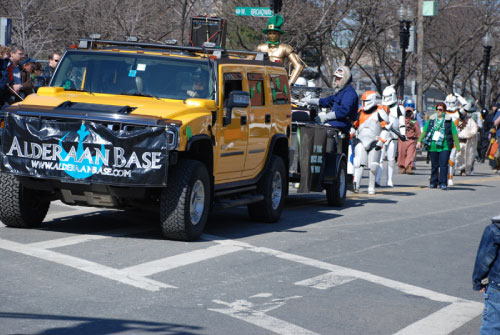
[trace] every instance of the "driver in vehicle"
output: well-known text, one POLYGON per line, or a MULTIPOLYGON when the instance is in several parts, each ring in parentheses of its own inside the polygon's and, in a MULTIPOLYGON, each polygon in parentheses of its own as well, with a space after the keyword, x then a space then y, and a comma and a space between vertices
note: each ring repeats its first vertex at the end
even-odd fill
POLYGON ((191 89, 186 91, 187 95, 191 98, 206 98, 208 93, 207 88, 208 79, 206 74, 201 73, 201 71, 199 72, 195 72, 192 76, 193 85, 191 89))

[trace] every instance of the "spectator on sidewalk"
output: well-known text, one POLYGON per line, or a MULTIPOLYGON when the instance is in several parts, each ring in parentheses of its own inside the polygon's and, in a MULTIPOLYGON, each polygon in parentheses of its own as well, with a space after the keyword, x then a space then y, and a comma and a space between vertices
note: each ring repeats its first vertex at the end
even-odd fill
POLYGON ((7 70, 10 59, 10 48, 4 46, 0 46, 0 108, 7 102, 9 93, 8 92, 8 86, 10 81, 7 70))
POLYGON ((492 136, 494 136, 494 133, 492 133, 492 129, 494 126, 493 120, 496 113, 500 106, 500 102, 495 102, 491 107, 491 111, 485 110, 482 111, 483 122, 483 126, 481 130, 481 150, 480 159, 483 164, 487 158, 488 153, 487 152, 490 142, 492 136))
POLYGON ((32 79, 32 74, 34 74, 36 60, 29 58, 27 58, 20 62, 21 70, 22 87, 20 92, 21 92, 23 97, 25 97, 35 92, 34 87, 34 83, 32 79))
POLYGON ((44 86, 45 86, 45 80, 43 76, 43 67, 41 63, 37 62, 36 61, 34 72, 31 77, 34 84, 35 93, 37 91, 39 87, 44 86))
POLYGON ((57 53, 52 53, 49 57, 49 63, 45 68, 43 74, 44 79, 45 81, 45 85, 47 85, 48 86, 57 66, 60 60, 61 56, 57 53))
POLYGON ((500 242, 500 215, 491 219, 492 223, 485 228, 478 248, 477 254, 472 277, 473 285, 473 289, 484 293, 484 310, 482 314, 482 323, 479 331, 480 335, 500 334, 500 242))
POLYGON ((21 70, 19 64, 25 57, 23 48, 17 45, 13 45, 9 48, 11 49, 10 56, 10 62, 7 69, 10 83, 9 88, 10 86, 9 92, 8 103, 12 104, 13 103, 22 100, 23 96, 21 91, 22 87, 21 70))
MULTIPOLYGON (((496 136, 497 143, 500 143, 500 109, 497 109, 493 118, 493 129, 496 136)), ((500 173, 500 147, 499 145, 496 152, 494 155, 495 162, 496 164, 495 168, 498 173, 500 173)))

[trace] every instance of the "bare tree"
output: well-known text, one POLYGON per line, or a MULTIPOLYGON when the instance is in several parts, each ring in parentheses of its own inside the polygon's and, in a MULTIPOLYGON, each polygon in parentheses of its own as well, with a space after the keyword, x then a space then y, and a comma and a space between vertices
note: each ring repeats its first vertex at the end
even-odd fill
MULTIPOLYGON (((189 44, 190 16, 202 14, 214 14, 228 19, 228 37, 227 46, 231 48, 252 50, 267 37, 262 33, 268 18, 235 16, 235 6, 268 7, 268 0, 111 0, 107 1, 89 0, 2 0, 0 4, 0 16, 5 16, 13 19, 13 39, 15 43, 22 45, 31 57, 44 57, 55 51, 60 51, 82 38, 94 33, 101 33, 103 38, 118 39, 133 35, 145 41, 163 42, 166 38, 179 40, 183 44, 189 44)), ((399 47, 399 22, 395 14, 402 1, 396 0, 284 0, 281 14, 285 18, 283 42, 293 46, 296 52, 317 68, 324 85, 330 86, 335 68, 344 64, 357 69, 381 92, 385 86, 396 83, 400 80, 401 66, 401 51, 399 47)), ((438 17, 425 17, 424 83, 420 83, 426 92, 432 85, 446 92, 457 89, 477 99, 482 89, 482 50, 480 39, 488 29, 499 39, 500 32, 493 29, 500 18, 500 3, 496 0, 441 0, 438 17)), ((498 53, 493 49, 488 88, 489 101, 493 101, 500 97, 498 53)), ((407 76, 415 74, 416 55, 410 54, 407 60, 407 76)), ((416 9, 416 2, 422 0, 404 0, 416 9)))

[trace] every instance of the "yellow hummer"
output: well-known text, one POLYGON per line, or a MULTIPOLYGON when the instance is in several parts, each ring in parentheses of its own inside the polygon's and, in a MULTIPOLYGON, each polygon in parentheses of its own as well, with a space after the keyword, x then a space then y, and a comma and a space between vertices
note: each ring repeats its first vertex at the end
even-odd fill
POLYGON ((251 218, 258 221, 275 222, 279 220, 288 191, 289 182, 300 184, 299 193, 326 191, 328 205, 342 206, 346 195, 346 158, 342 150, 342 135, 334 128, 313 124, 310 113, 300 111, 292 112, 288 77, 283 64, 270 62, 266 53, 228 50, 223 48, 180 46, 163 44, 83 39, 65 52, 48 87, 43 87, 20 103, 3 108, 0 112, 0 221, 11 227, 31 228, 40 226, 46 215, 51 201, 60 200, 66 204, 110 208, 160 211, 160 228, 165 238, 179 240, 195 240, 202 234, 210 210, 246 205, 251 218))
POLYGON ((0 220, 9 227, 38 227, 44 219, 51 201, 59 199, 66 204, 125 209, 139 208, 159 210, 161 230, 167 239, 194 240, 202 234, 210 209, 247 205, 252 219, 268 222, 278 221, 288 189, 289 148, 291 135, 291 106, 287 74, 282 64, 269 62, 265 53, 234 51, 218 48, 192 47, 162 44, 82 39, 76 47, 66 50, 48 87, 43 87, 20 103, 3 109, 1 113, 1 133, 0 220))

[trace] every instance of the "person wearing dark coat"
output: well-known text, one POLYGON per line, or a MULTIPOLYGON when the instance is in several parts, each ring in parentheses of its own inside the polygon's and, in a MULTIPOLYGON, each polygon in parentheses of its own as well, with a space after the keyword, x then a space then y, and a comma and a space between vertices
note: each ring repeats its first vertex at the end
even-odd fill
POLYGON ((7 69, 9 64, 11 49, 5 46, 0 46, 0 109, 8 100, 9 95, 8 90, 8 86, 10 81, 8 71, 7 69))
POLYGON ((21 75, 22 85, 21 92, 24 97, 25 97, 35 92, 34 88, 34 84, 32 79, 32 75, 34 72, 36 60, 30 58, 26 58, 20 63, 21 69, 21 75))
MULTIPOLYGON (((358 100, 358 96, 352 85, 351 87, 352 78, 350 70, 347 66, 341 66, 335 71, 334 75, 335 81, 333 86, 338 89, 337 93, 331 96, 324 98, 313 98, 307 97, 301 101, 324 108, 328 108, 328 112, 320 112, 314 120, 318 123, 325 124, 339 129, 345 134, 347 139, 349 136, 349 132, 353 122, 357 118, 358 100)), ((343 141, 343 146, 342 150, 347 156, 349 141, 343 141)))
POLYGON ((491 135, 491 129, 494 128, 493 120, 496 113, 500 106, 500 102, 495 102, 492 107, 490 111, 486 110, 482 112, 482 116, 484 120, 480 135, 481 139, 480 162, 484 163, 486 158, 487 152, 486 152, 490 143, 491 135))
POLYGON ((44 80, 46 85, 48 86, 57 66, 60 60, 61 56, 57 53, 52 53, 49 57, 49 63, 44 69, 42 76, 44 80))
POLYGON ((472 277, 473 289, 484 293, 484 310, 482 314, 482 323, 479 332, 480 335, 500 334, 500 240, 500 215, 492 218, 492 223, 487 226, 484 230, 478 249, 472 277))

